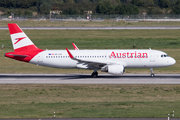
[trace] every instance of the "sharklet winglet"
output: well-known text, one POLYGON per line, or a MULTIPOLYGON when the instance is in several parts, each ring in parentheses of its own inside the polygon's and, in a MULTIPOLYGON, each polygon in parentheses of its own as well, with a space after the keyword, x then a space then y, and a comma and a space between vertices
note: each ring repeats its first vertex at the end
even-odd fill
POLYGON ((79 50, 77 46, 76 47, 75 43, 72 43, 73 46, 75 50, 79 50))
POLYGON ((70 58, 73 59, 74 57, 68 49, 67 47, 66 49, 68 53, 70 58))

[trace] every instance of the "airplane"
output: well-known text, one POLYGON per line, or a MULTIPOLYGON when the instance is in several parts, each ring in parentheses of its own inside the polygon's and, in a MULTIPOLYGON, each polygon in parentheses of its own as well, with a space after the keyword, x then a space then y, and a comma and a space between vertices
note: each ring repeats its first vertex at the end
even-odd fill
POLYGON ((75 50, 69 50, 67 47, 66 50, 44 50, 40 49, 34 45, 34 44, 18 25, 14 23, 9 23, 8 26, 14 50, 14 52, 11 52, 5 53, 5 57, 6 57, 21 61, 38 65, 57 68, 70 68, 85 69, 94 70, 92 74, 90 75, 93 77, 97 77, 98 75, 98 70, 101 70, 102 72, 106 72, 110 74, 119 75, 123 74, 126 68, 150 68, 151 73, 150 76, 154 77, 153 68, 165 67, 173 65, 176 63, 175 59, 169 56, 164 52, 158 50, 146 49, 120 49, 98 50, 79 50, 77 46, 73 43, 75 50))

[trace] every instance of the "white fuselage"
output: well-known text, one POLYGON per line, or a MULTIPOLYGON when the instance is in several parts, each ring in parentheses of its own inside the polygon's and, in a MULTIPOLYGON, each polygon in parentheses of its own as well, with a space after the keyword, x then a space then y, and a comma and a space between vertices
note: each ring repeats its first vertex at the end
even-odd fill
MULTIPOLYGON (((70 50, 74 57, 79 59, 81 60, 101 62, 109 64, 119 64, 124 66, 124 68, 150 68, 165 67, 173 65, 176 61, 171 57, 167 56, 167 54, 161 51, 155 50, 149 50, 145 49, 139 50, 132 49, 134 50, 123 49, 125 50, 70 50)), ((60 68, 77 68, 88 69, 92 69, 95 67, 99 68, 102 66, 95 66, 95 64, 91 65, 86 65, 82 64, 79 62, 70 58, 66 50, 48 50, 41 52, 34 57, 30 62, 31 63, 40 65, 44 66, 60 68)))

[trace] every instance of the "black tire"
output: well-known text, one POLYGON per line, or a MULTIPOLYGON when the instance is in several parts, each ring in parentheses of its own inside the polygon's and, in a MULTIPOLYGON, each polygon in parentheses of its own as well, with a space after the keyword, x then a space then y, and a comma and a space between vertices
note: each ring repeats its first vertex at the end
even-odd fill
POLYGON ((155 76, 153 72, 150 76, 153 77, 155 76))
POLYGON ((96 78, 98 76, 98 72, 93 72, 91 75, 91 77, 96 78))

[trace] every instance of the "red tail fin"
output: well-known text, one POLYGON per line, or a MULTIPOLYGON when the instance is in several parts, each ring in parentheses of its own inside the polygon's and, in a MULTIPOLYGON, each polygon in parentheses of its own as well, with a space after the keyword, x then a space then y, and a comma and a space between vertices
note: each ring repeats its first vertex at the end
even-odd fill
POLYGON ((13 23, 9 23, 8 25, 11 38, 13 47, 14 48, 14 52, 6 53, 5 56, 11 58, 16 59, 22 61, 28 62, 36 55, 40 52, 44 51, 40 49, 35 46, 34 44, 22 30, 17 24, 13 23))

